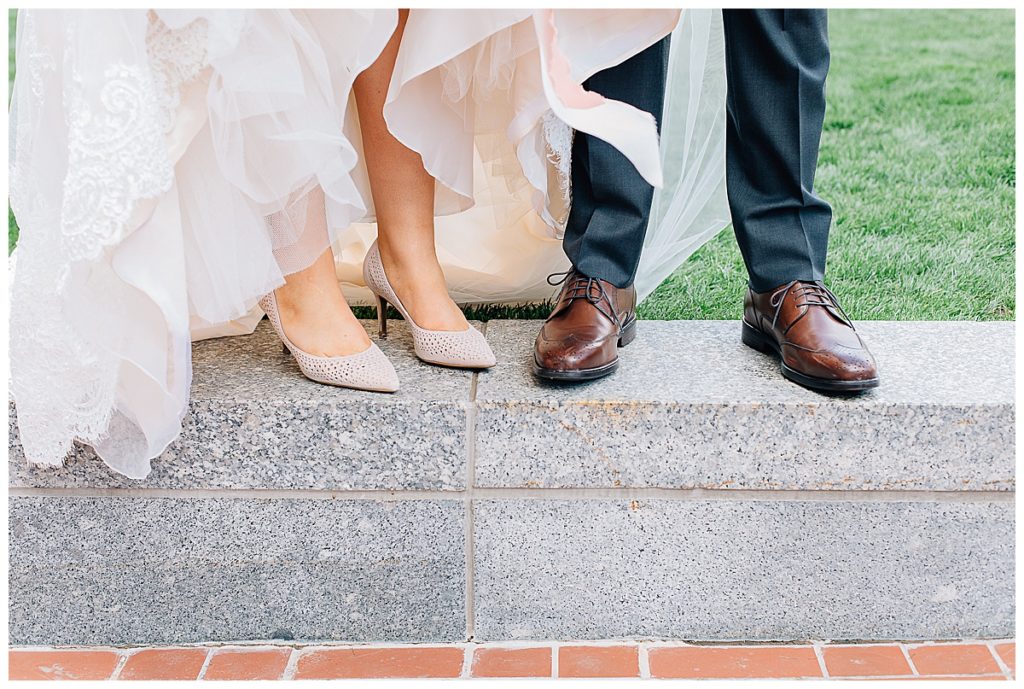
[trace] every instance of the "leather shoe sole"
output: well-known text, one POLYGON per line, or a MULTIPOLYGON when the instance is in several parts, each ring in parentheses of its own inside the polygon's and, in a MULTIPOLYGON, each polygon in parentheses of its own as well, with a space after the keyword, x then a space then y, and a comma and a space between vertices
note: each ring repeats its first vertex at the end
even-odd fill
POLYGON ((782 359, 781 349, 774 339, 758 331, 742 320, 742 342, 756 351, 772 355, 779 359, 782 373, 786 378, 800 385, 814 390, 830 392, 845 392, 849 393, 858 392, 878 387, 879 383, 879 377, 860 380, 841 380, 825 379, 807 375, 789 367, 782 359))
MULTIPOLYGON (((607 364, 597 367, 585 369, 555 369, 543 367, 533 358, 533 372, 537 377, 547 380, 563 382, 580 382, 597 379, 608 375, 616 371, 619 365, 618 358, 607 364)), ((635 339, 636 331, 636 318, 622 328, 617 345, 619 347, 625 347, 635 339)))

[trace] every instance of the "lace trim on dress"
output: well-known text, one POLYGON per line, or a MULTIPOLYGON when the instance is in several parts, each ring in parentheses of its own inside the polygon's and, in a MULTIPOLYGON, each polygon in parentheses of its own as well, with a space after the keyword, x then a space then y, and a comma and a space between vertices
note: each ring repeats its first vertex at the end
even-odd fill
POLYGON ((111 65, 104 73, 105 80, 98 97, 99 108, 85 97, 79 75, 72 76, 70 94, 68 160, 61 214, 61 227, 67 258, 72 261, 96 259, 104 248, 120 241, 124 236, 131 213, 139 200, 157 197, 168 190, 173 182, 173 169, 165 148, 155 87, 145 68, 139 65, 111 65))
POLYGON ((68 173, 65 179, 61 227, 68 258, 73 261, 96 259, 103 249, 122 240, 131 214, 138 200, 159 197, 173 184, 173 166, 168 156, 163 136, 173 125, 182 86, 196 76, 205 64, 206 21, 198 20, 180 29, 171 30, 151 11, 147 40, 149 66, 116 64, 108 67, 104 75, 106 80, 98 96, 99 108, 84 95, 80 76, 72 69, 70 108, 67 114, 69 129, 68 173))
POLYGON ((181 28, 172 30, 151 10, 146 40, 147 52, 152 75, 156 90, 163 131, 168 132, 173 128, 180 99, 181 88, 195 78, 208 63, 207 46, 208 25, 205 19, 200 18, 181 28))
POLYGON ((546 142, 548 159, 556 168, 563 197, 567 202, 569 199, 569 192, 571 188, 571 155, 574 132, 571 127, 558 117, 550 108, 545 114, 542 121, 544 137, 546 142))
POLYGON ((11 388, 16 404, 19 432, 29 462, 61 465, 76 440, 94 444, 106 436, 115 409, 120 357, 78 330, 66 308, 66 298, 79 282, 110 274, 99 260, 131 231, 132 214, 140 200, 158 198, 173 185, 173 167, 166 148, 164 132, 173 119, 180 87, 205 65, 204 28, 196 22, 172 31, 151 13, 149 37, 154 41, 145 59, 136 63, 110 62, 103 71, 104 80, 98 88, 87 87, 78 71, 76 46, 82 39, 73 12, 65 22, 61 74, 57 70, 58 60, 44 49, 36 33, 34 12, 25 10, 17 52, 29 81, 16 89, 13 100, 16 109, 10 197, 22 230, 17 250, 10 260, 11 388), (63 117, 67 125, 67 142, 32 140, 33 121, 63 117), (54 186, 50 176, 57 168, 66 170, 63 185, 54 186))
POLYGON ((560 229, 564 228, 567 218, 567 210, 571 204, 571 161, 574 130, 551 110, 547 109, 542 119, 542 129, 547 151, 547 157, 553 166, 557 174, 559 188, 566 211, 563 216, 555 219, 560 229))

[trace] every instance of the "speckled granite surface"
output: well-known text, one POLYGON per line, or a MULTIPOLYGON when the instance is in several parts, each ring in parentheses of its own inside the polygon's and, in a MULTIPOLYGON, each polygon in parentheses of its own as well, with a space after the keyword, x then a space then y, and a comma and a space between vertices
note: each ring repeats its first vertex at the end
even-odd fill
POLYGON ((60 470, 28 466, 11 419, 9 526, 11 643, 19 644, 151 644, 274 638, 362 641, 463 641, 470 627, 478 640, 652 637, 719 640, 963 638, 1012 635, 1014 438, 1013 323, 862 323, 859 327, 880 361, 882 388, 854 398, 827 397, 783 380, 774 360, 741 346, 736 322, 641 322, 638 340, 623 351, 623 369, 608 379, 572 388, 542 385, 529 374, 530 348, 539 323, 490 321, 486 333, 500 359, 495 370, 479 374, 427 366, 415 360, 405 325, 396 320, 383 348, 395 363, 404 387, 394 396, 324 387, 304 379, 265 324, 252 336, 197 343, 191 412, 182 434, 143 482, 123 479, 83 451, 60 470), (708 488, 709 492, 683 493, 648 488, 708 488), (468 620, 466 592, 473 596, 475 613, 468 620), (174 489, 158 493, 123 489, 174 489))
POLYGON ((1013 323, 865 322, 857 326, 878 359, 882 384, 878 389, 855 397, 835 397, 812 392, 782 378, 775 360, 741 345, 738 323, 718 321, 672 322, 641 321, 636 342, 621 350, 621 369, 608 378, 582 385, 564 386, 537 383, 529 368, 536 321, 491 321, 486 332, 499 360, 498 367, 480 375, 477 388, 476 485, 491 487, 599 487, 652 486, 674 488, 1013 490, 1014 478, 1013 323))
POLYGON ((465 635, 464 504, 456 500, 370 501, 146 498, 18 497, 10 498, 9 644, 157 644, 269 638, 418 641, 462 640, 465 635))
POLYGON ((414 358, 403 322, 393 321, 391 337, 380 344, 399 370, 403 388, 393 396, 333 388, 306 381, 265 322, 253 336, 199 342, 195 347, 193 397, 182 435, 153 465, 153 473, 144 481, 125 480, 83 449, 62 469, 34 467, 25 462, 10 409, 10 485, 49 487, 264 488, 462 490, 467 479, 467 408, 476 404, 475 478, 480 487, 624 487, 802 489, 1012 490, 1014 485, 1013 328, 1012 323, 933 322, 864 322, 858 326, 880 361, 881 388, 853 398, 831 397, 808 391, 780 377, 776 361, 740 345, 737 323, 717 321, 670 322, 642 321, 638 340, 622 350, 623 368, 608 379, 577 386, 542 385, 529 374, 529 359, 537 321, 490 321, 486 333, 500 360, 497 368, 479 375, 473 403, 473 373, 424 365, 414 358))
POLYGON ((253 335, 202 341, 194 345, 192 399, 181 435, 162 456, 152 462, 153 470, 146 480, 129 480, 108 469, 88 448, 81 448, 62 469, 28 465, 17 439, 13 408, 9 411, 11 486, 147 487, 151 488, 408 489, 459 490, 465 486, 467 410, 470 400, 471 372, 424 365, 413 354, 410 333, 402 320, 389 323, 389 338, 381 342, 376 339, 375 322, 364 324, 393 363, 401 379, 401 389, 393 394, 367 392, 322 385, 306 379, 265 320, 253 335))
POLYGON ((525 639, 675 638, 713 640, 751 640, 972 638, 1010 636, 1014 631, 1013 503, 870 502, 602 500, 533 500, 476 501, 475 508, 475 635, 480 641, 525 639))

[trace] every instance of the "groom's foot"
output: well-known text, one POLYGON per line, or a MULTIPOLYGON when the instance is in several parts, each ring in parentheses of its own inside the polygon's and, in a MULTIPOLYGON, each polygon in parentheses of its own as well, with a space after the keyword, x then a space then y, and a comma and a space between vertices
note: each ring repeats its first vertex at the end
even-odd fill
POLYGON ((757 293, 748 288, 744 303, 742 341, 750 347, 780 357, 783 376, 811 389, 834 392, 856 392, 879 386, 876 362, 833 295, 820 281, 794 281, 763 293, 757 293))
POLYGON ((535 343, 533 370, 538 377, 549 380, 574 382, 596 379, 614 372, 618 366, 618 347, 627 345, 635 337, 636 321, 635 309, 636 297, 634 287, 618 288, 606 281, 586 276, 574 269, 568 273, 554 308, 542 327, 535 343))

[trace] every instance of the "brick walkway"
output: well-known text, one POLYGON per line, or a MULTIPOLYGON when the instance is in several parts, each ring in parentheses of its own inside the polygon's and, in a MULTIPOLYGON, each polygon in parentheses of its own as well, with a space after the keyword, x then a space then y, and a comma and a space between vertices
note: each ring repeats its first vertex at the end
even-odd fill
POLYGON ((617 677, 686 678, 883 678, 932 677, 990 679, 1013 679, 1015 665, 1013 640, 861 644, 755 645, 693 645, 663 642, 614 642, 417 645, 233 645, 144 648, 10 648, 10 680, 49 679, 310 679, 433 677, 617 677))

